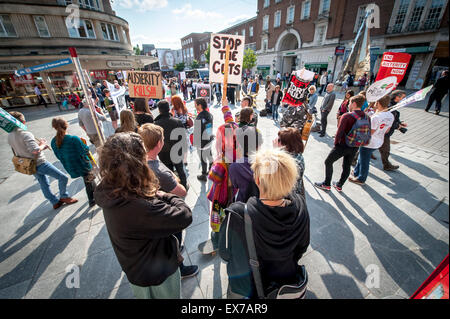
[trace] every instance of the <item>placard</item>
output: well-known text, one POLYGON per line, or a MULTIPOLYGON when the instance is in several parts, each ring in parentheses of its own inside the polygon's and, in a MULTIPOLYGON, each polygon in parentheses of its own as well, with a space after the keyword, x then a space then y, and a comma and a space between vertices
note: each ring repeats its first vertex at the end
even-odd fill
POLYGON ((95 78, 99 80, 106 80, 107 78, 107 70, 95 70, 93 71, 94 75, 94 79, 95 78))
POLYGON ((366 94, 367 103, 376 102, 380 99, 393 91, 396 86, 397 82, 397 77, 395 76, 390 76, 374 83, 368 88, 366 94))
POLYGON ((163 99, 162 76, 161 72, 137 71, 127 71, 127 80, 129 91, 129 96, 132 98, 142 98, 163 99))
POLYGON ((209 83, 223 83, 224 79, 224 70, 227 44, 230 44, 229 65, 229 69, 228 84, 240 84, 241 82, 243 67, 243 63, 245 43, 245 37, 243 36, 224 34, 211 34, 210 68, 209 83))
POLYGON ((199 98, 204 98, 208 104, 208 106, 211 102, 211 86, 208 84, 197 84, 196 93, 196 97, 199 98))
POLYGON ((376 80, 379 81, 383 79, 392 76, 396 76, 397 80, 396 86, 403 80, 411 58, 411 55, 406 53, 392 52, 385 52, 382 59, 376 80))
POLYGON ((18 127, 24 130, 27 130, 27 127, 21 122, 0 107, 0 127, 7 132, 10 133, 14 128, 18 127))
POLYGON ((293 72, 291 76, 289 86, 287 91, 283 98, 282 103, 288 104, 292 106, 299 106, 303 105, 307 98, 308 92, 308 87, 310 82, 314 76, 314 72, 309 71, 305 69, 301 69, 303 70, 293 72))

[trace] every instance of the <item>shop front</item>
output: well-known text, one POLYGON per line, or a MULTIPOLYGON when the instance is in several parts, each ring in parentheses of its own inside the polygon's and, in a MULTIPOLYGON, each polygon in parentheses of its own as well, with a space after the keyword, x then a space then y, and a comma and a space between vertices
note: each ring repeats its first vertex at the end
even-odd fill
POLYGON ((328 70, 328 63, 305 63, 304 65, 305 69, 309 70, 318 74, 322 74, 322 72, 327 72, 328 70))
POLYGON ((270 65, 259 65, 261 66, 257 66, 257 73, 263 75, 261 76, 265 79, 269 74, 270 76, 270 65))

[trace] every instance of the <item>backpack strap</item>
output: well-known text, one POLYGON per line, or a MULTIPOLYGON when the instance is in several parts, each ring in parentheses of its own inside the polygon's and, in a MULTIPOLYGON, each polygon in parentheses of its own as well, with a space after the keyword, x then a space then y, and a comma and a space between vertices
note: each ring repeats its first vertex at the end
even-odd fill
POLYGON ((251 219, 248 213, 247 203, 246 205, 245 203, 244 212, 245 232, 248 249, 249 255, 249 261, 251 268, 258 296, 261 300, 265 298, 264 293, 259 266, 258 258, 257 257, 254 239, 253 234, 253 228, 251 219))

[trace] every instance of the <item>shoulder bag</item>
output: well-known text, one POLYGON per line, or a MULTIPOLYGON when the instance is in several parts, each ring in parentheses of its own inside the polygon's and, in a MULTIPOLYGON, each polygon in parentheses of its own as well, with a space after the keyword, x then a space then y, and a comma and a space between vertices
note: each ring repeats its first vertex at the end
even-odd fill
POLYGON ((14 156, 12 160, 13 163, 16 171, 20 173, 28 175, 32 175, 36 174, 37 170, 36 161, 37 156, 33 159, 17 156, 13 148, 12 149, 14 156))
POLYGON ((257 292, 258 299, 304 299, 306 294, 308 278, 304 265, 298 266, 297 279, 295 283, 287 285, 279 285, 273 284, 265 291, 263 287, 255 245, 253 234, 253 228, 251 219, 248 213, 247 204, 245 204, 244 212, 245 232, 249 255, 249 261, 253 276, 257 292))

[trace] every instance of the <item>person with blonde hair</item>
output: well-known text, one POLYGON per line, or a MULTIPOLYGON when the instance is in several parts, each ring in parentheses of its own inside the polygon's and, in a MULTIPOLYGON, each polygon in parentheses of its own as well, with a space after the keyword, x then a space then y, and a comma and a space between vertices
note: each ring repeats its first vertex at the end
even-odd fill
POLYGON ((119 133, 132 132, 137 133, 138 129, 138 126, 135 119, 135 116, 131 110, 126 109, 121 111, 120 116, 120 127, 116 129, 115 133, 119 133))
POLYGON ((68 122, 62 118, 54 118, 52 121, 52 127, 56 130, 57 134, 51 141, 51 146, 56 156, 60 161, 65 169, 73 179, 80 177, 83 177, 84 182, 89 203, 91 207, 95 205, 94 192, 96 185, 95 180, 95 176, 92 170, 93 168, 89 158, 89 148, 79 137, 66 134, 69 126, 68 122))
POLYGON ((256 292, 249 261, 249 256, 246 241, 244 227, 244 215, 248 214, 252 221, 254 238, 264 290, 267 291, 274 287, 296 282, 299 268, 298 262, 307 249, 310 243, 309 216, 304 198, 292 192, 297 184, 298 170, 295 160, 286 152, 278 149, 259 150, 252 160, 252 169, 254 173, 254 179, 260 194, 259 198, 251 197, 246 203, 236 202, 226 209, 226 216, 220 229, 219 238, 219 254, 227 263, 227 271, 229 279, 228 298, 256 298, 256 292))
POLYGON ((159 191, 159 181, 147 163, 147 152, 141 137, 135 133, 118 133, 108 139, 101 151, 99 159, 101 182, 96 189, 94 194, 96 203, 102 208, 108 233, 116 256, 131 285, 132 290, 136 298, 143 299, 179 299, 181 295, 181 281, 179 267, 183 260, 179 247, 179 243, 174 234, 180 232, 192 223, 192 212, 185 202, 180 197, 159 191))

